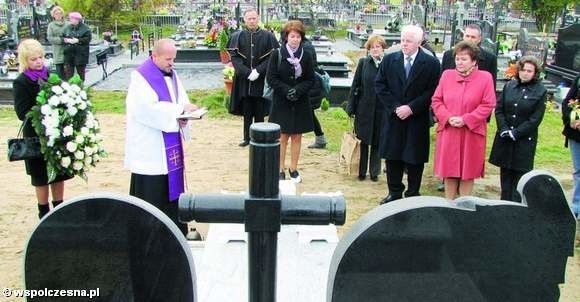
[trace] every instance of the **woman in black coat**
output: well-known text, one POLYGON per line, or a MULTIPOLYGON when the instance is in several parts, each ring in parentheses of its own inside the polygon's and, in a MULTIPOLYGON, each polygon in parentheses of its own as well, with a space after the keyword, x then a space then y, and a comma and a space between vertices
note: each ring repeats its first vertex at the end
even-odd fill
POLYGON ((82 15, 77 12, 71 12, 69 15, 70 24, 66 26, 63 33, 64 55, 64 68, 66 81, 74 75, 75 68, 78 74, 84 83, 85 77, 86 65, 88 64, 89 58, 89 48, 92 34, 90 28, 82 22, 82 15))
POLYGON ((349 102, 347 106, 347 113, 351 116, 355 116, 354 126, 356 135, 361 141, 359 173, 358 179, 362 181, 366 179, 367 165, 370 171, 370 179, 373 181, 378 181, 381 165, 379 149, 379 145, 381 122, 383 111, 381 102, 378 102, 375 91, 375 79, 379 65, 383 57, 386 46, 385 40, 379 35, 371 35, 365 45, 369 55, 359 60, 351 88, 349 102), (369 146, 370 148, 370 164, 369 161, 369 146))
POLYGON ((280 125, 281 130, 280 145, 280 179, 285 179, 285 157, 288 140, 291 140, 291 161, 289 169, 290 177, 296 183, 301 182, 301 178, 298 172, 297 168, 301 147, 302 134, 313 130, 313 123, 311 107, 308 97, 308 93, 314 82, 314 68, 311 54, 304 50, 302 44, 305 34, 305 29, 302 23, 296 19, 286 23, 283 29, 286 34, 287 41, 279 50, 272 53, 269 64, 266 79, 268 83, 274 90, 274 97, 269 121, 280 125))
POLYGON ((522 175, 533 169, 539 126, 544 116, 546 96, 547 91, 538 78, 541 71, 538 61, 533 56, 524 56, 518 61, 517 66, 518 71, 514 79, 506 84, 498 101, 495 110, 497 129, 490 156, 489 163, 500 167, 501 199, 520 202, 521 198, 516 190, 518 182, 522 175))
MULTIPOLYGON (((40 88, 38 81, 41 79, 46 80, 48 76, 48 70, 44 65, 44 51, 41 45, 38 41, 32 39, 22 40, 18 48, 18 53, 19 67, 21 72, 17 78, 13 81, 13 94, 15 111, 19 119, 26 122, 23 129, 23 137, 38 137, 32 126, 31 121, 26 119, 26 115, 36 103, 36 98, 40 88)), ((49 183, 47 174, 46 163, 43 159, 36 159, 32 160, 25 160, 26 173, 31 176, 31 184, 35 187, 35 191, 38 204, 39 218, 42 218, 45 214, 49 212, 49 186, 52 193, 53 203, 53 207, 63 202, 64 193, 64 180, 72 177, 59 175, 53 182, 49 183)))
POLYGON ((572 209, 574 216, 578 219, 580 219, 580 120, 575 116, 571 118, 570 114, 573 106, 577 106, 580 101, 580 72, 574 80, 567 95, 562 103, 562 116, 564 127, 562 134, 565 136, 565 146, 570 148, 571 156, 572 154, 573 170, 574 187, 572 195, 572 209))

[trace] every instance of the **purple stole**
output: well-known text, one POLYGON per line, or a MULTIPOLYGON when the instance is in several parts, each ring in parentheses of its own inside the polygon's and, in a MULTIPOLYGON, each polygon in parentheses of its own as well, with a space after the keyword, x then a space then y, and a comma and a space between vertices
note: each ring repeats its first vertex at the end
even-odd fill
MULTIPOLYGON (((179 131, 177 132, 162 132, 163 134, 168 174, 169 201, 175 201, 179 199, 180 194, 184 192, 184 166, 182 140, 179 131)), ((171 96, 162 72, 154 63, 150 57, 136 69, 145 79, 151 87, 157 94, 159 102, 172 102, 171 96)), ((178 88, 175 73, 172 78, 176 101, 178 100, 178 88)))

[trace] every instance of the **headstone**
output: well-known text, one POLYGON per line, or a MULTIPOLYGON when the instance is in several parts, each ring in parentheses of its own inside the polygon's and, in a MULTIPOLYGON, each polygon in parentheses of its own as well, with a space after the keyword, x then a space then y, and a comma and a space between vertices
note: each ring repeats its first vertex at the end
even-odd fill
POLYGON ((50 17, 47 15, 37 14, 36 17, 37 26, 38 30, 38 39, 40 43, 45 45, 50 44, 47 38, 48 25, 50 22, 50 17))
POLYGON ((519 34, 517 40, 518 49, 522 54, 526 53, 526 52, 528 48, 528 41, 530 37, 530 36, 527 29, 525 28, 521 28, 519 32, 519 34))
MULTIPOLYGON (((148 203, 134 197, 109 194, 99 194, 69 201, 59 206, 42 219, 30 237, 25 254, 25 285, 27 290, 35 290, 39 293, 46 288, 52 290, 85 289, 89 291, 98 289, 96 301, 196 301, 195 270, 191 253, 186 240, 169 217, 148 203)), ((43 296, 42 301, 61 301, 62 299, 43 296)))
POLYGON ((400 200, 376 208, 358 220, 340 240, 335 250, 330 268, 327 289, 327 301, 557 301, 559 296, 558 284, 563 284, 567 258, 573 255, 575 222, 562 188, 556 179, 549 175, 533 171, 526 174, 519 183, 518 191, 523 194, 523 204, 497 200, 486 200, 474 197, 463 197, 452 202, 436 197, 417 197, 400 200))
POLYGON ((487 38, 481 41, 481 48, 486 51, 493 54, 496 54, 497 48, 497 44, 492 41, 491 39, 487 38))
POLYGON ((526 44, 526 48, 524 53, 522 50, 522 55, 528 55, 536 57, 542 64, 545 62, 548 48, 547 41, 543 39, 536 37, 532 37, 527 40, 525 44, 526 44))
POLYGON ((418 4, 412 6, 412 14, 413 12, 412 18, 412 22, 415 23, 423 24, 425 21, 425 9, 422 5, 418 4))
MULTIPOLYGON (((464 31, 462 28, 456 28, 454 34, 453 39, 453 43, 456 44, 459 42, 463 41, 464 31)), ((453 44, 452 46, 454 46, 453 44)))
POLYGON ((558 39, 556 47, 555 65, 565 68, 577 71, 580 70, 580 23, 576 23, 568 27, 563 28, 559 30, 558 35, 558 39))
POLYGON ((489 39, 493 41, 495 40, 494 33, 494 28, 493 24, 486 20, 485 20, 480 23, 481 30, 481 35, 482 41, 486 39, 489 39))
POLYGON ((21 16, 18 18, 17 27, 17 40, 20 41, 24 39, 30 38, 34 38, 33 32, 32 29, 32 22, 30 17, 26 16, 21 16))

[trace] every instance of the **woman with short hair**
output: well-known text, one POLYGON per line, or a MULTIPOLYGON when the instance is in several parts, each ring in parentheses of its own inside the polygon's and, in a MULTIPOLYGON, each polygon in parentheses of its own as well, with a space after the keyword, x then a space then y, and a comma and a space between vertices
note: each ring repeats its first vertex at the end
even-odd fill
MULTIPOLYGON (((33 39, 27 39, 22 41, 18 47, 18 57, 20 73, 13 83, 13 95, 15 112, 20 120, 25 122, 23 129, 23 137, 38 137, 35 131, 30 120, 26 118, 27 113, 36 105, 36 97, 40 90, 40 86, 39 81, 46 81, 48 77, 48 70, 44 64, 44 57, 45 53, 41 44, 37 41, 33 39)), ((38 205, 38 217, 41 218, 49 212, 50 208, 48 201, 49 193, 52 193, 52 203, 54 208, 63 202, 64 194, 64 181, 73 177, 64 175, 57 175, 54 181, 49 183, 48 179, 46 163, 44 159, 35 159, 25 160, 26 173, 31 176, 31 184, 35 187, 35 191, 38 205)))
POLYGON ((538 137, 538 129, 544 115, 547 90, 538 78, 542 68, 537 59, 531 56, 524 56, 517 63, 517 72, 514 78, 505 85, 499 100, 495 108, 495 113, 497 128, 489 160, 491 164, 500 167, 501 200, 506 200, 520 202, 521 198, 515 189, 522 175, 532 170, 538 137))
POLYGON ((56 72, 61 79, 64 79, 64 45, 63 36, 64 30, 68 24, 64 19, 64 13, 63 9, 59 6, 54 6, 50 12, 53 19, 48 25, 47 32, 47 40, 51 43, 52 47, 52 59, 55 66, 56 72))
POLYGON ((280 145, 280 180, 285 179, 285 159, 288 142, 291 141, 290 152, 291 160, 289 169, 290 179, 297 183, 302 180, 297 167, 301 148, 302 134, 313 131, 313 122, 310 102, 307 94, 314 83, 314 68, 312 56, 304 50, 303 43, 305 35, 305 27, 299 20, 287 21, 283 28, 286 35, 286 41, 279 50, 271 53, 266 79, 268 83, 274 90, 274 96, 269 121, 280 125, 281 130, 280 145))
POLYGON ((455 69, 444 70, 432 99, 432 108, 438 122, 436 130, 435 162, 434 169, 436 176, 444 179, 445 189, 445 198, 454 200, 458 191, 460 196, 472 195, 474 179, 484 177, 484 170, 487 128, 487 119, 496 104, 495 90, 492 77, 489 72, 478 70, 477 65, 480 48, 471 42, 461 41, 454 47, 455 69))

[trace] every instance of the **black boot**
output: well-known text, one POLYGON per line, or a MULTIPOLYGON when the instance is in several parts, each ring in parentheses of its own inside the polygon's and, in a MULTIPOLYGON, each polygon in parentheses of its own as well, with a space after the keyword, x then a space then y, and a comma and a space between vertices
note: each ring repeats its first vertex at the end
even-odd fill
POLYGON ((53 209, 55 208, 62 203, 63 203, 63 200, 54 200, 56 201, 52 201, 53 209))
POLYGON ((38 215, 39 219, 40 219, 46 215, 50 210, 49 204, 38 204, 38 211, 39 211, 38 215))

